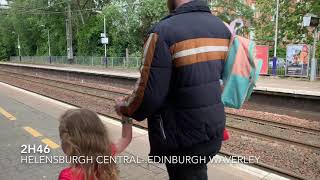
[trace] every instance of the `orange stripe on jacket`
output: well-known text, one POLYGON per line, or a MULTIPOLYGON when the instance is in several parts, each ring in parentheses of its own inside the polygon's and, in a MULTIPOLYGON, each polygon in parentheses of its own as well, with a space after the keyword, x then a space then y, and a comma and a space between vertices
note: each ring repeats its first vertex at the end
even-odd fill
POLYGON ((213 38, 199 38, 195 39, 192 39, 179 42, 171 46, 170 49, 171 54, 176 54, 176 53, 184 50, 196 48, 204 46, 229 46, 229 39, 213 38))
POLYGON ((157 41, 158 39, 158 35, 154 33, 153 33, 151 34, 150 34, 148 39, 144 46, 143 64, 140 71, 141 71, 141 76, 136 84, 135 89, 132 95, 128 96, 126 99, 126 106, 122 107, 121 108, 121 112, 125 115, 131 116, 140 106, 143 100, 144 96, 145 88, 146 88, 149 77, 150 70, 153 59, 157 41))
POLYGON ((179 67, 193 64, 197 63, 210 61, 217 60, 225 60, 227 55, 228 48, 230 41, 229 39, 211 38, 199 38, 197 39, 192 39, 183 41, 175 44, 170 47, 170 50, 172 54, 175 67, 179 67))
POLYGON ((206 53, 203 53, 187 56, 175 59, 174 61, 174 65, 175 67, 179 67, 193 64, 197 63, 210 61, 217 60, 225 60, 227 55, 227 53, 225 52, 210 52, 206 53))

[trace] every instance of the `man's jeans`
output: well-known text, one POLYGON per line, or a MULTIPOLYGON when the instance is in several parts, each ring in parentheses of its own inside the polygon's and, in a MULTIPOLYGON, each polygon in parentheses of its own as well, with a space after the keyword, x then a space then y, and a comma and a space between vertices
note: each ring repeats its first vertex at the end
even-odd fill
POLYGON ((188 165, 170 164, 166 164, 167 169, 169 176, 169 180, 208 180, 207 171, 207 164, 200 164, 188 165))

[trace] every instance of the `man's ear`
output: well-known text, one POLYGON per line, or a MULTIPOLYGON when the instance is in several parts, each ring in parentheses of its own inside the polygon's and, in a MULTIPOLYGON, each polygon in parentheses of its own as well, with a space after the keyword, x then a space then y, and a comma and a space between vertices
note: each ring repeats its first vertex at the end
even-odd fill
POLYGON ((172 13, 176 8, 176 3, 177 5, 176 0, 167 0, 167 6, 170 13, 172 13))

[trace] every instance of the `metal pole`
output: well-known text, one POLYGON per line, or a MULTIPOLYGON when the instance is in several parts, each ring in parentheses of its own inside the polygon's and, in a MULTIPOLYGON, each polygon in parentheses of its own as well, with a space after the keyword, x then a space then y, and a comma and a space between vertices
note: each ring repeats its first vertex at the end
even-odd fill
POLYGON ((94 63, 93 62, 93 55, 91 58, 91 65, 93 68, 94 63))
POLYGON ((114 60, 111 56, 111 66, 113 69, 114 65, 114 60))
POLYGON ((139 68, 139 59, 138 58, 134 58, 136 59, 136 68, 139 68))
MULTIPOLYGON (((104 14, 104 33, 106 37, 106 17, 104 14)), ((106 44, 104 44, 105 52, 105 57, 107 57, 107 51, 106 44)))
POLYGON ((278 29, 279 13, 279 0, 277 0, 276 11, 276 22, 275 33, 275 37, 274 42, 275 40, 274 44, 275 42, 274 47, 274 57, 277 57, 277 52, 278 36, 278 29))
POLYGON ((21 61, 21 51, 20 38, 19 33, 18 35, 18 45, 19 57, 20 63, 21 61))
POLYGON ((68 12, 67 14, 68 16, 66 24, 67 34, 67 43, 68 59, 70 63, 73 63, 73 54, 72 37, 72 20, 71 9, 70 0, 68 2, 68 12))
POLYGON ((316 66, 317 64, 315 54, 316 56, 316 49, 317 39, 318 31, 318 27, 316 27, 314 33, 313 51, 311 63, 311 68, 310 81, 315 81, 316 79, 316 66))
POLYGON ((127 66, 128 68, 130 63, 129 60, 129 50, 130 49, 126 48, 126 58, 127 66))
POLYGON ((49 27, 47 31, 48 31, 48 45, 49 57, 50 65, 52 63, 51 58, 51 51, 50 38, 50 32, 49 27))
POLYGON ((278 36, 278 28, 279 12, 279 0, 277 0, 276 3, 276 25, 275 30, 274 45, 274 55, 272 60, 273 62, 272 72, 273 76, 276 76, 277 62, 277 52, 278 36))
MULTIPOLYGON (((104 44, 105 53, 104 58, 105 56, 105 61, 106 67, 108 67, 107 52, 107 44, 104 44)), ((106 17, 104 14, 104 31, 105 39, 107 37, 106 32, 106 17)))

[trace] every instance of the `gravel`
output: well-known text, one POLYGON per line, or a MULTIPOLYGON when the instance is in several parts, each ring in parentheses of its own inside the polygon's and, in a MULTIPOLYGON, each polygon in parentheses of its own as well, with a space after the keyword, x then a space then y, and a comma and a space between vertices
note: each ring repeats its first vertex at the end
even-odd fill
POLYGON ((306 177, 304 178, 310 180, 312 179, 316 180, 320 179, 320 151, 316 151, 300 147, 289 145, 287 143, 277 142, 272 142, 272 141, 247 135, 247 134, 236 132, 230 131, 231 136, 230 140, 224 143, 221 150, 225 152, 231 153, 240 156, 253 156, 260 157, 259 162, 270 165, 274 167, 280 168, 293 173, 299 176, 306 177))
POLYGON ((308 133, 304 133, 300 132, 290 129, 285 129, 273 126, 269 126, 271 125, 267 123, 264 124, 256 123, 244 120, 228 119, 227 122, 227 126, 232 127, 248 130, 258 133, 280 138, 281 139, 288 140, 301 143, 320 147, 320 137, 319 133, 318 135, 308 133))
POLYGON ((86 95, 79 93, 67 91, 56 88, 52 88, 51 86, 36 84, 38 83, 32 83, 28 82, 18 79, 12 79, 14 78, 0 76, 1 81, 21 88, 35 92, 39 94, 59 100, 80 107, 87 108, 99 113, 103 113, 110 116, 115 117, 117 117, 114 112, 113 109, 114 102, 110 100, 107 100, 86 95))
POLYGON ((238 110, 236 109, 226 108, 226 113, 231 113, 229 114, 244 116, 261 119, 264 120, 271 120, 275 122, 285 123, 302 127, 309 128, 313 129, 320 130, 320 121, 313 121, 305 119, 296 118, 291 116, 275 114, 273 113, 257 111, 242 109, 238 110))

